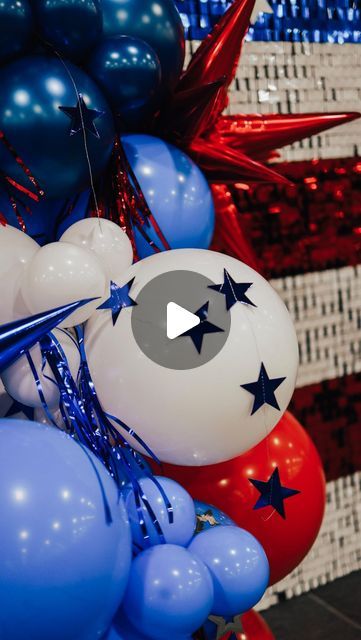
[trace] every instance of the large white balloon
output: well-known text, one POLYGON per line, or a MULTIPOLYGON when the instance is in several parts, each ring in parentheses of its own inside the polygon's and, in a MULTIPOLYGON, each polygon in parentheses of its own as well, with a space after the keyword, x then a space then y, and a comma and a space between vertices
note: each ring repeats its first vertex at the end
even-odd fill
POLYGON ((237 303, 230 309, 231 325, 228 337, 223 347, 213 359, 198 367, 180 370, 167 368, 156 363, 145 355, 138 345, 132 333, 131 314, 140 312, 140 306, 123 309, 114 327, 109 311, 97 311, 86 325, 86 353, 98 396, 104 409, 125 421, 164 462, 185 465, 200 465, 217 463, 234 457, 261 441, 274 427, 287 407, 294 389, 298 363, 298 346, 293 324, 285 306, 270 284, 251 268, 231 257, 205 250, 181 249, 154 255, 133 265, 123 276, 122 285, 135 277, 130 294, 135 301, 144 286, 157 276, 177 270, 197 272, 217 284, 222 282, 225 268, 237 282, 253 283, 250 296, 256 307, 245 304, 237 303), (275 392, 280 411, 266 403, 251 416, 255 397, 241 386, 258 380, 262 361, 271 379, 286 377, 275 392))
POLYGON ((0 224, 0 324, 2 324, 28 315, 28 311, 20 291, 24 270, 34 255, 39 249, 39 245, 31 238, 23 232, 8 225, 4 226, 0 224))
POLYGON ((133 263, 133 252, 131 243, 128 237, 118 225, 111 221, 101 218, 87 218, 77 222, 69 227, 61 237, 59 241, 65 241, 77 245, 94 252, 98 257, 107 273, 108 278, 113 281, 118 279, 123 273, 133 263))
POLYGON ((101 298, 105 295, 108 283, 105 272, 98 258, 93 252, 66 242, 55 242, 44 246, 38 251, 28 265, 22 283, 21 292, 30 312, 34 314, 86 298, 99 298, 88 303, 72 314, 59 324, 60 327, 70 327, 86 321, 101 302, 101 298))
MULTIPOLYGON (((42 407, 35 380, 33 375, 26 355, 22 356, 1 374, 2 380, 6 390, 11 397, 24 405, 32 407, 42 407)), ((59 394, 57 386, 51 380, 55 379, 47 362, 42 370, 42 356, 39 344, 37 344, 29 351, 37 372, 47 404, 51 408, 55 407, 59 401, 59 394)), ((61 346, 67 359, 72 376, 76 379, 80 363, 79 349, 69 333, 61 330, 55 329, 54 334, 61 346)))

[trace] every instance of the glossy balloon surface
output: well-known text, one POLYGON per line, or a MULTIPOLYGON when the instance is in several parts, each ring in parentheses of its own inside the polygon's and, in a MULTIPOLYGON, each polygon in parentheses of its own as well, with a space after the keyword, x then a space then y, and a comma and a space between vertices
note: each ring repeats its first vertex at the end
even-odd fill
POLYGON ((71 59, 81 58, 96 42, 101 37, 102 29, 102 16, 100 3, 95 0, 34 0, 34 7, 36 14, 37 24, 41 37, 52 45, 56 51, 71 59))
POLYGON ((37 253, 29 264, 22 280, 21 291, 23 297, 30 312, 34 314, 47 309, 55 308, 64 304, 88 298, 97 298, 67 317, 59 326, 64 327, 70 327, 86 321, 99 305, 108 285, 108 279, 100 261, 94 252, 67 242, 56 242, 43 246, 37 253))
MULTIPOLYGON (((86 73, 67 61, 65 67, 59 58, 49 56, 33 55, 18 60, 7 65, 0 70, 0 119, 3 130, 9 141, 44 191, 48 198, 63 198, 73 195, 89 185, 89 170, 84 143, 84 138, 79 119, 75 122, 59 108, 77 108, 78 98, 72 82, 72 77, 78 91, 84 97, 83 117, 90 124, 86 131, 87 146, 93 174, 95 178, 103 171, 110 155, 114 138, 114 125, 110 108, 97 85, 86 73), (76 132, 72 134, 72 125, 75 124, 76 132), (93 124, 98 135, 91 131, 93 124), (92 113, 88 110, 97 110, 96 114, 92 113)), ((29 190, 34 189, 21 167, 17 164, 4 145, 0 145, 0 169, 29 190)))
POLYGON ((188 548, 190 552, 203 561, 210 571, 213 580, 214 592, 214 603, 212 609, 212 614, 224 616, 234 616, 249 610, 258 603, 264 594, 269 582, 269 564, 265 553, 260 543, 248 532, 235 526, 228 526, 224 527, 216 527, 203 532, 194 538, 188 548))
MULTIPOLYGON (((169 522, 167 506, 160 490, 152 480, 148 478, 139 479, 139 483, 159 523, 166 543, 175 544, 185 546, 191 541, 196 525, 196 517, 194 503, 190 495, 184 490, 182 486, 170 479, 156 476, 157 480, 160 484, 173 510, 173 521, 169 522)), ((138 518, 134 493, 129 486, 123 494, 131 526, 133 543, 139 548, 146 548, 150 545, 160 544, 161 540, 143 503, 142 511, 149 538, 144 540, 138 518)))
POLYGON ((103 31, 105 36, 126 35, 142 39, 152 47, 160 59, 162 70, 162 77, 166 88, 170 88, 175 85, 181 73, 183 66, 185 46, 184 33, 180 16, 173 0, 102 0, 103 22, 103 31))
MULTIPOLYGON (((185 154, 174 146, 156 137, 145 135, 126 135, 121 137, 125 152, 146 199, 149 207, 168 243, 172 249, 185 248, 196 248, 207 249, 211 242, 214 230, 215 216, 212 194, 205 177, 195 163, 185 154)), ((135 228, 135 237, 139 256, 143 258, 153 254, 154 250, 135 228)), ((144 228, 146 232, 159 248, 164 248, 151 224, 147 223, 144 228)))
POLYGON ((313 545, 321 526, 325 505, 325 479, 321 461, 315 446, 306 432, 292 414, 286 412, 270 435, 251 450, 240 456, 221 464, 194 469, 164 465, 164 473, 180 482, 196 499, 211 500, 219 509, 224 509, 235 522, 249 531, 260 541, 265 550, 269 560, 271 573, 270 582, 272 584, 280 580, 297 567, 313 545), (282 485, 299 490, 300 494, 284 501, 285 520, 271 507, 257 510, 253 509, 260 495, 249 479, 253 478, 267 481, 276 467, 278 467, 282 485))
POLYGON ((194 501, 197 520, 195 534, 201 533, 203 531, 219 526, 235 526, 235 522, 223 512, 212 505, 196 500, 194 501))
POLYGON ((0 541, 2 552, 0 560, 0 596, 1 600, 0 625, 2 636, 8 640, 23 640, 30 637, 39 640, 86 640, 104 635, 122 599, 129 571, 131 556, 130 530, 123 502, 119 498, 116 486, 109 474, 97 459, 60 430, 28 421, 0 420, 0 541), (106 521, 105 500, 109 506, 112 522, 106 521))
POLYGON ((31 9, 28 0, 2 0, 0 4, 0 61, 6 60, 20 53, 25 49, 29 42, 31 33, 33 26, 33 21, 31 9))
POLYGON ((89 73, 100 85, 119 120, 119 125, 122 130, 131 130, 135 131, 144 129, 145 120, 152 116, 159 104, 159 91, 161 80, 161 69, 159 59, 154 50, 143 40, 126 36, 115 36, 104 40, 96 47, 87 66, 89 73))
POLYGON ((197 630, 209 614, 213 603, 213 590, 212 581, 208 570, 201 560, 182 547, 170 544, 162 544, 143 551, 133 560, 129 580, 123 602, 123 610, 133 625, 142 633, 155 640, 168 640, 172 638, 179 640, 182 636, 189 635, 197 630))

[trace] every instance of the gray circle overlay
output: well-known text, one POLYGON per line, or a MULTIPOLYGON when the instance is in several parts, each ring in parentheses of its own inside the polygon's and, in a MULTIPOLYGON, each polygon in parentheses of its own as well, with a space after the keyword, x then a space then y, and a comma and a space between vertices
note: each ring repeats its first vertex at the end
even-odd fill
POLYGON ((154 362, 169 369, 182 370, 191 369, 204 365, 217 355, 223 347, 228 337, 231 325, 231 314, 226 310, 225 297, 207 287, 216 283, 196 272, 183 270, 176 270, 159 275, 146 284, 135 299, 137 306, 132 307, 132 316, 131 321, 133 335, 141 351, 154 362), (191 338, 183 335, 171 340, 167 336, 167 306, 169 302, 174 302, 192 313, 196 312, 207 302, 209 302, 207 321, 224 330, 220 333, 204 334, 201 353, 198 352, 191 338))

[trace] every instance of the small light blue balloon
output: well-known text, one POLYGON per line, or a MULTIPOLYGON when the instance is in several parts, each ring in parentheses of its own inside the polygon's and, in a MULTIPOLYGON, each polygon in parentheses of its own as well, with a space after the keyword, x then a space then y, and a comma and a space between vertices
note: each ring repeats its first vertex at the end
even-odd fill
MULTIPOLYGON (((139 480, 140 485, 159 522, 166 543, 187 546, 193 535, 196 524, 196 514, 193 499, 182 486, 173 480, 162 476, 155 476, 165 493, 173 509, 173 522, 169 522, 167 507, 161 492, 153 480, 145 477, 139 480)), ((142 550, 150 545, 160 544, 161 540, 143 503, 142 511, 149 536, 149 541, 145 541, 139 522, 133 490, 129 485, 123 495, 131 526, 133 543, 142 550)))
MULTIPOLYGON (((172 249, 185 248, 193 248, 208 249, 213 236, 215 220, 215 215, 212 195, 206 179, 201 171, 188 156, 171 144, 153 136, 129 134, 121 137, 125 152, 142 190, 150 209, 167 241, 172 249)), ((135 228, 135 239, 140 259, 151 255, 155 252, 138 230, 135 228)), ((143 229, 160 249, 164 248, 151 224, 147 222, 143 229)))
POLYGON ((29 421, 1 419, 0 424, 0 603, 0 623, 1 637, 8 640, 21 640, 33 638, 39 640, 88 640, 102 636, 108 628, 121 602, 129 574, 131 559, 131 542, 130 529, 123 501, 118 498, 117 487, 105 468, 93 455, 60 430, 29 421), (113 521, 107 521, 105 507, 107 503, 113 521))
POLYGON ((263 548, 253 535, 235 526, 228 526, 224 527, 215 527, 205 531, 194 537, 188 548, 194 555, 201 559, 208 568, 213 579, 214 593, 214 605, 212 609, 212 614, 223 616, 234 616, 249 610, 261 599, 269 583, 269 563, 263 548))
POLYGON ((210 573, 201 560, 182 547, 170 544, 165 544, 152 547, 140 553, 133 561, 125 596, 123 602, 123 609, 132 624, 142 633, 155 640, 179 640, 193 633, 201 626, 208 616, 212 608, 213 602, 213 587, 210 573))
POLYGON ((236 526, 235 522, 215 506, 196 500, 194 502, 197 520, 195 534, 198 534, 205 530, 211 529, 217 526, 236 526))

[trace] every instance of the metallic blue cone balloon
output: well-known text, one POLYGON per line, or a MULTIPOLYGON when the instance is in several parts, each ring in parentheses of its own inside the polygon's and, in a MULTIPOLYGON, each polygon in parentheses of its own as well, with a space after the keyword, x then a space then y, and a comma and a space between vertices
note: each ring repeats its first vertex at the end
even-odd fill
POLYGON ((103 32, 105 36, 124 35, 135 37, 143 40, 154 49, 160 60, 162 72, 162 83, 164 88, 173 88, 180 76, 183 67, 185 46, 184 32, 180 16, 173 0, 102 0, 103 22, 103 32))
MULTIPOLYGON (((154 477, 163 489, 172 508, 172 518, 171 523, 169 520, 167 506, 159 489, 151 478, 142 478, 138 481, 144 493, 157 518, 163 534, 165 542, 185 546, 189 543, 193 535, 196 523, 196 517, 194 503, 191 497, 183 487, 172 479, 159 476, 154 477)), ((160 544, 161 540, 144 505, 142 505, 142 511, 149 536, 145 541, 140 526, 133 489, 128 485, 123 495, 131 526, 133 543, 138 550, 145 548, 151 545, 160 544)))
POLYGON ((33 26, 32 12, 28 0, 1 0, 0 5, 0 63, 24 51, 29 42, 31 33, 33 26))
POLYGON ((159 91, 161 79, 161 69, 158 57, 154 50, 147 43, 140 39, 126 36, 116 36, 104 39, 95 49, 87 66, 89 74, 96 80, 104 92, 115 113, 119 118, 119 125, 122 130, 142 130, 146 120, 153 115, 159 104, 159 91))
POLYGON ((39 32, 42 39, 51 44, 56 51, 71 59, 77 60, 83 56, 97 41, 101 37, 102 29, 102 17, 100 3, 95 0, 50 0, 34 0, 34 8, 39 32))
POLYGON ((198 534, 206 530, 211 529, 217 526, 236 526, 235 522, 215 506, 195 500, 194 502, 197 520, 195 534, 198 534))
MULTIPOLYGON (((85 128, 88 155, 95 179, 105 168, 112 149, 114 138, 114 125, 110 108, 95 82, 83 71, 66 60, 66 67, 57 57, 34 55, 22 58, 7 65, 0 70, 0 116, 1 128, 10 143, 45 192, 46 198, 66 198, 86 188, 90 184, 89 170, 82 126, 81 112, 85 128), (83 98, 78 97, 72 79, 83 98)), ((0 140, 0 170, 28 189, 32 186, 23 170, 0 140)))
POLYGON ((140 553, 133 561, 126 591, 123 602, 123 610, 133 625, 143 634, 155 640, 179 640, 183 637, 192 634, 201 626, 210 613, 213 603, 213 589, 212 582, 209 572, 201 560, 182 547, 170 544, 162 544, 150 548, 140 553))
MULTIPOLYGON (((161 230, 172 249, 185 248, 208 248, 211 242, 214 230, 215 218, 214 206, 211 192, 206 179, 194 162, 185 154, 173 145, 153 136, 129 134, 121 137, 125 153, 139 183, 151 211, 159 225, 161 230)), ((139 256, 143 258, 154 253, 152 247, 135 228, 135 238, 139 256)), ((144 228, 146 232, 159 248, 163 247, 151 224, 147 223, 144 228)))
POLYGON ((131 558, 131 545, 130 530, 125 509, 113 480, 101 463, 87 450, 60 430, 28 421, 5 420, 0 420, 0 576, 0 621, 1 637, 7 640, 21 640, 33 638, 39 640, 87 640, 102 637, 109 627, 122 598, 129 573, 131 558), (105 505, 110 509, 112 521, 107 524, 105 505))
POLYGON ((234 616, 249 610, 261 599, 269 583, 269 564, 263 548, 253 535, 235 526, 217 527, 205 531, 194 537, 188 548, 190 552, 202 560, 209 570, 213 579, 214 593, 214 604, 212 608, 212 614, 223 616, 234 616))
POLYGON ((94 299, 92 298, 71 303, 18 320, 6 324, 0 325, 0 373, 9 366, 55 327, 77 309, 94 299))

